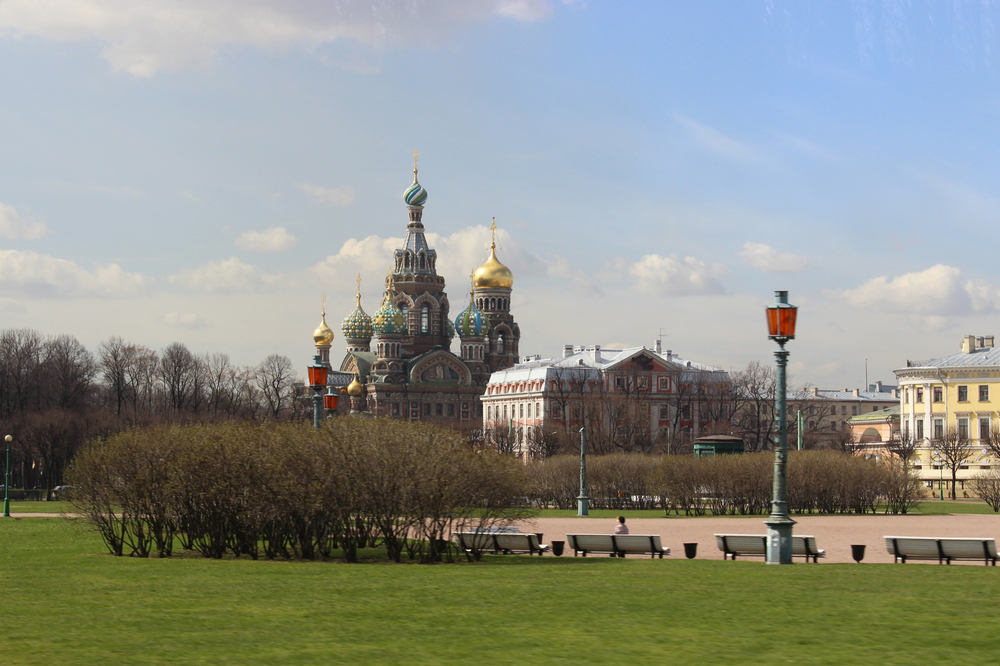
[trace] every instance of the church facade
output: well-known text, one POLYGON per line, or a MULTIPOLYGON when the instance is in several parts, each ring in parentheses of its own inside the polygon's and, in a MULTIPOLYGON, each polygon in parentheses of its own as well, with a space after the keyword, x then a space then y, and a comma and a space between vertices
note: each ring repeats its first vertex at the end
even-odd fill
MULTIPOLYGON (((385 282, 380 308, 370 316, 361 307, 360 277, 355 308, 345 319, 341 327, 347 350, 334 376, 354 376, 348 391, 351 398, 351 412, 376 416, 479 426, 483 415, 481 399, 492 372, 513 366, 517 359, 520 330, 510 311, 512 273, 496 257, 495 232, 488 260, 473 272, 468 304, 453 320, 444 277, 436 272, 437 253, 427 242, 422 216, 428 193, 419 182, 415 160, 412 183, 403 194, 408 214, 407 233, 402 247, 396 249, 385 282), (457 336, 458 354, 450 349, 457 336)), ((329 368, 333 332, 325 323, 325 310, 314 337, 317 353, 329 368)))

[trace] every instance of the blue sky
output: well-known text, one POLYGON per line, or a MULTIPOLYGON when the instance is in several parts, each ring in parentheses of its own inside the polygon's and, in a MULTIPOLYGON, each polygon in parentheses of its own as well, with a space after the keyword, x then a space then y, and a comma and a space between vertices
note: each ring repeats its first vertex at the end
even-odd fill
POLYGON ((957 351, 961 336, 1000 334, 998 248, 999 9, 989 2, 610 2, 546 0, 409 1, 219 0, 0 0, 0 318, 5 326, 73 334, 91 348, 114 334, 156 348, 179 339, 198 352, 228 351, 235 362, 252 364, 277 351, 306 366, 323 291, 340 352, 339 322, 352 308, 355 275, 361 272, 365 309, 376 310, 390 253, 405 233, 406 213, 400 194, 410 182, 413 150, 420 150, 420 180, 430 193, 424 216, 456 314, 465 306, 468 273, 486 258, 492 216, 500 227, 500 257, 515 272, 513 311, 523 330, 521 353, 558 354, 563 344, 651 345, 662 329, 665 349, 729 369, 772 357, 761 311, 778 288, 800 308, 799 337, 791 344, 793 383, 836 388, 862 386, 867 357, 870 380, 891 381, 894 367, 957 351))

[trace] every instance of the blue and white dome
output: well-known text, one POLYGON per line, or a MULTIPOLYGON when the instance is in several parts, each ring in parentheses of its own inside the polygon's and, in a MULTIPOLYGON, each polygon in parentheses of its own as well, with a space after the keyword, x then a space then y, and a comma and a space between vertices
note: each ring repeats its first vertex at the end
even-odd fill
POLYGON ((362 308, 360 302, 360 294, 359 292, 357 303, 353 312, 344 319, 341 327, 345 338, 352 340, 370 340, 373 334, 373 329, 372 318, 367 315, 362 308))
POLYGON ((459 314, 455 321, 455 327, 458 333, 462 338, 471 337, 482 337, 489 331, 489 317, 477 308, 474 302, 470 300, 469 306, 459 314))
POLYGON ((423 206, 426 201, 428 194, 426 190, 418 183, 415 172, 413 183, 403 192, 404 200, 408 206, 423 206))

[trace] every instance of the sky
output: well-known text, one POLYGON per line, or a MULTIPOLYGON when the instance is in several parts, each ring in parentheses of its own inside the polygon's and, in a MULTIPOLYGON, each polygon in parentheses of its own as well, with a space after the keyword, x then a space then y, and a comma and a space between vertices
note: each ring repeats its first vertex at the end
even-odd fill
POLYGON ((499 257, 515 274, 511 309, 522 330, 520 353, 559 356, 563 345, 652 346, 656 339, 680 356, 730 370, 773 359, 763 311, 780 288, 799 309, 797 338, 789 344, 791 385, 841 389, 894 381, 893 368, 957 352, 963 335, 1000 335, 1000 135, 1000 8, 991 2, 750 0, 739 2, 536 0, 0 0, 0 328, 33 328, 47 335, 72 334, 92 350, 112 335, 157 349, 179 340, 198 353, 225 352, 239 364, 255 364, 271 353, 288 355, 304 375, 324 295, 336 359, 345 348, 339 324, 352 309, 359 272, 365 310, 377 310, 392 251, 404 237, 408 214, 401 193, 412 182, 413 150, 419 150, 419 179, 429 194, 422 217, 456 316, 467 304, 468 274, 488 257, 491 219, 496 218, 499 257))

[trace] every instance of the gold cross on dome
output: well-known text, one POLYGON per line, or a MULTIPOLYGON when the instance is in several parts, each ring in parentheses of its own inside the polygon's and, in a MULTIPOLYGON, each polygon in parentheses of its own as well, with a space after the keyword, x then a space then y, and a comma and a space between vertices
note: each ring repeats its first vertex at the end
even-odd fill
POLYGON ((322 295, 322 301, 321 313, 325 318, 325 299, 326 301, 325 295, 325 291, 322 295))
POLYGON ((496 231, 497 227, 495 223, 495 215, 492 219, 492 223, 490 228, 491 230, 491 247, 495 247, 495 241, 496 231))
POLYGON ((414 167, 413 171, 416 176, 418 169, 418 152, 415 148, 413 155, 414 161, 414 167))

